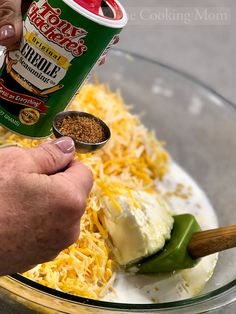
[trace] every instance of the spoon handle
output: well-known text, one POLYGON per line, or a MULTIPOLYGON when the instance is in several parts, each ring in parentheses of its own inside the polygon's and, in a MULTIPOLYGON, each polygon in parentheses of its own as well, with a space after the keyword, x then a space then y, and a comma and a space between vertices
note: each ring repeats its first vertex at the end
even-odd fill
POLYGON ((225 227, 204 231, 194 233, 189 243, 188 247, 188 251, 192 258, 195 259, 199 258, 218 252, 235 247, 236 247, 236 224, 231 226, 225 227))

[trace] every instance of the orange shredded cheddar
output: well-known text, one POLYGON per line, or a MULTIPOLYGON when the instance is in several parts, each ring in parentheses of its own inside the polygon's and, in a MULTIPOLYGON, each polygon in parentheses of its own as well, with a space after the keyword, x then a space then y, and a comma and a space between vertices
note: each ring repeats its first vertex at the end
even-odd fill
MULTIPOLYGON (((32 279, 43 285, 69 293, 93 299, 101 299, 111 290, 114 280, 116 263, 113 261, 109 243, 109 237, 105 226, 102 206, 99 200, 102 195, 109 197, 117 210, 121 209, 113 194, 126 193, 130 196, 132 190, 154 191, 155 179, 162 177, 168 171, 168 154, 163 148, 163 143, 158 142, 154 134, 146 129, 138 117, 130 112, 131 108, 126 105, 118 92, 111 92, 107 85, 97 84, 85 84, 72 103, 69 110, 86 111, 104 120, 111 129, 112 138, 102 150, 92 154, 76 155, 76 158, 87 164, 93 171, 95 183, 87 204, 87 208, 81 222, 81 232, 80 237, 73 245, 61 252, 55 260, 37 266, 24 274, 28 278, 32 279)), ((31 140, 11 133, 0 128, 0 141, 5 144, 16 144, 26 147, 35 147, 45 140, 31 140)), ((138 201, 129 197, 133 203, 134 207, 138 207, 138 201)))

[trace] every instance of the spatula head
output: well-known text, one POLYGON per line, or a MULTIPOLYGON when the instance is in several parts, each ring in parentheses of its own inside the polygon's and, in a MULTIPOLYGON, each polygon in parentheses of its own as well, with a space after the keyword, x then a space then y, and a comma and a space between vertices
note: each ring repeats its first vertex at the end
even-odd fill
POLYGON ((152 256, 144 259, 135 266, 138 268, 138 272, 143 274, 147 273, 151 273, 172 272, 172 271, 194 267, 198 262, 200 260, 194 260, 189 254, 187 248, 193 234, 201 230, 199 225, 194 216, 187 214, 174 216, 174 224, 173 229, 171 234, 171 238, 166 244, 163 250, 152 256))

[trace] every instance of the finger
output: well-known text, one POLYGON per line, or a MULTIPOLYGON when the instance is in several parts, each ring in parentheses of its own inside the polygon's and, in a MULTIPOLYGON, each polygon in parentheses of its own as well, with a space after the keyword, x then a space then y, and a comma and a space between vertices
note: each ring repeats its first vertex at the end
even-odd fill
POLYGON ((119 43, 120 39, 119 35, 116 35, 114 38, 112 45, 115 45, 119 43))
POLYGON ((82 163, 74 160, 63 173, 57 174, 54 176, 58 178, 62 177, 68 181, 74 186, 75 186, 75 189, 81 192, 83 192, 86 197, 88 196, 92 188, 93 182, 93 176, 91 170, 86 166, 82 163))
POLYGON ((22 1, 21 9, 23 17, 24 15, 27 11, 30 5, 33 1, 34 0, 22 0, 21 3, 22 1))
POLYGON ((120 39, 119 35, 116 35, 113 39, 110 45, 110 48, 109 46, 104 54, 103 54, 98 62, 99 67, 100 66, 103 65, 106 61, 107 56, 109 52, 109 51, 112 47, 113 46, 119 43, 120 39))
POLYGON ((75 150, 74 142, 71 138, 67 137, 63 137, 50 142, 46 142, 35 148, 28 149, 26 152, 30 157, 31 162, 27 166, 27 171, 32 173, 46 174, 48 175, 56 173, 59 171, 63 170, 70 164, 73 159, 74 154, 75 150))
POLYGON ((102 57, 99 61, 99 66, 103 65, 106 61, 106 56, 102 57))
POLYGON ((0 5, 0 45, 10 47, 20 40, 22 33, 22 26, 21 5, 21 1, 17 0, 1 0, 0 5))

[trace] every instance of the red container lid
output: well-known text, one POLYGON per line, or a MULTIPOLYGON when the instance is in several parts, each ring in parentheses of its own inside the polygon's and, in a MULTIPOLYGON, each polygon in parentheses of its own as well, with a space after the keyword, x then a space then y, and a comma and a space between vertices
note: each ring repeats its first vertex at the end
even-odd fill
POLYGON ((119 20, 123 18, 123 15, 122 10, 119 5, 115 0, 72 0, 92 13, 102 17, 115 20, 119 20))

